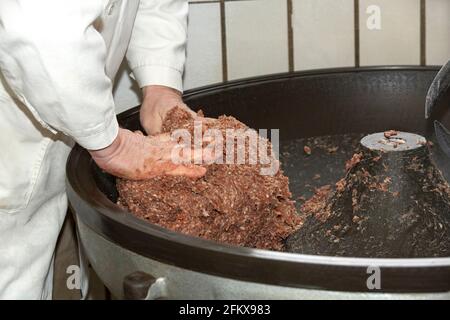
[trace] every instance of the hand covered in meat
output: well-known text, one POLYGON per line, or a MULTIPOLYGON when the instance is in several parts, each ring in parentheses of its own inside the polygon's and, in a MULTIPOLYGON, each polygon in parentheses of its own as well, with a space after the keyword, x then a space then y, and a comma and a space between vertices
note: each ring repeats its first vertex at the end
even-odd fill
POLYGON ((143 88, 143 100, 140 111, 140 122, 145 131, 150 135, 161 133, 163 121, 168 113, 174 106, 177 106, 195 117, 196 113, 189 108, 182 100, 181 93, 174 89, 168 87, 152 85, 143 88))
POLYGON ((143 180, 162 175, 180 176, 184 176, 192 178, 198 178, 204 175, 207 171, 204 167, 192 164, 197 160, 208 160, 203 158, 202 149, 191 151, 192 163, 178 163, 173 161, 172 157, 174 148, 181 147, 176 141, 172 140, 169 134, 163 134, 152 136, 145 136, 140 132, 134 132, 124 129, 119 129, 119 133, 113 144, 106 148, 100 150, 90 151, 93 159, 101 169, 111 174, 121 178, 132 180, 143 180))

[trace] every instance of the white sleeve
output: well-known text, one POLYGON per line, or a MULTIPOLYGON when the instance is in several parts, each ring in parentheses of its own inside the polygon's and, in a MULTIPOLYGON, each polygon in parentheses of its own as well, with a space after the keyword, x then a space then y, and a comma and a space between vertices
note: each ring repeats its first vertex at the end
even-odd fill
POLYGON ((182 77, 186 56, 187 25, 188 5, 188 0, 141 0, 135 22, 127 54, 127 59, 136 80, 141 88, 150 85, 164 85, 182 91, 182 77))
POLYGON ((53 131, 58 130, 74 138, 79 144, 88 149, 100 149, 110 145, 118 133, 118 124, 115 116, 111 82, 105 73, 106 48, 103 39, 93 26, 94 21, 101 15, 104 3, 100 0, 74 0, 70 1, 52 0, 0 0, 0 70, 12 90, 42 124, 53 131))

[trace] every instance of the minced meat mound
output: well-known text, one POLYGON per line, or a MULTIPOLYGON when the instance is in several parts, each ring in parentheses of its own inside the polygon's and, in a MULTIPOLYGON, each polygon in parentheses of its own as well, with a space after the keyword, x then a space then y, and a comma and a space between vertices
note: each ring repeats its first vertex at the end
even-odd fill
MULTIPOLYGON (((276 250, 283 250, 284 239, 298 228, 300 223, 289 189, 288 179, 280 170, 273 176, 261 174, 260 169, 265 165, 244 163, 246 164, 207 164, 207 173, 203 178, 195 179, 179 176, 160 176, 142 181, 136 181, 117 179, 117 189, 119 193, 118 204, 137 216, 162 227, 189 235, 239 246, 276 250)), ((171 132, 176 129, 184 128, 192 132, 194 127, 193 117, 180 108, 174 108, 168 114, 163 124, 163 132, 171 132)), ((203 125, 204 129, 213 128, 220 129, 225 139, 225 129, 248 129, 245 125, 232 117, 222 116, 217 119, 209 120, 203 125)))
POLYGON ((431 160, 428 151, 425 147, 400 153, 392 152, 374 152, 367 150, 357 153, 345 164, 347 174, 334 185, 327 185, 316 189, 315 195, 305 202, 300 209, 304 221, 300 229, 287 238, 285 251, 296 253, 336 256, 384 258, 403 258, 446 257, 450 256, 450 187, 431 160))

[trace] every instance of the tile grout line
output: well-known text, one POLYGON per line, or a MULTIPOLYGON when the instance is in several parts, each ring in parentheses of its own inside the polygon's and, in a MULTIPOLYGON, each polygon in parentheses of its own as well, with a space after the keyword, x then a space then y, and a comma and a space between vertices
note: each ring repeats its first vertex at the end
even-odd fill
POLYGON ((359 6, 359 0, 354 0, 354 51, 355 67, 360 67, 360 30, 359 23, 360 25, 359 6))
POLYGON ((222 77, 224 82, 228 81, 228 68, 227 53, 227 49, 226 28, 226 23, 225 4, 225 0, 220 0, 220 9, 221 31, 221 36, 222 58, 222 77))
POLYGON ((288 35, 287 33, 288 39, 288 60, 289 72, 293 72, 294 70, 294 46, 292 18, 293 10, 293 4, 292 0, 287 0, 287 27, 288 35))
POLYGON ((420 0, 420 65, 425 66, 426 64, 426 0, 420 0))

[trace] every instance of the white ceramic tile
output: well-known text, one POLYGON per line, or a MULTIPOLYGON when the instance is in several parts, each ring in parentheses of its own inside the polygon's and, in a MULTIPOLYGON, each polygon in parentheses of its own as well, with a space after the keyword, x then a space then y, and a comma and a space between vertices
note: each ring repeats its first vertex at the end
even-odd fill
POLYGON ((288 51, 287 28, 287 9, 285 0, 255 0, 253 1, 233 1, 225 3, 228 67, 228 73, 229 79, 234 79, 247 77, 288 71, 288 51))
POLYGON ((429 65, 442 65, 450 59, 450 0, 426 0, 426 63, 429 65))
POLYGON ((292 19, 294 42, 294 66, 296 70, 349 66, 354 66, 354 13, 353 0, 293 0, 293 15, 292 19))
POLYGON ((420 0, 360 0, 360 57, 361 65, 407 64, 411 64, 415 65, 420 64, 420 0), (381 23, 380 25, 381 29, 370 30, 367 26, 367 21, 372 15, 366 12, 369 6, 378 6, 380 10, 381 23))
POLYGON ((187 57, 184 81, 184 90, 222 81, 222 65, 221 42, 220 17, 220 5, 216 3, 200 4, 190 5, 188 34, 187 57))

